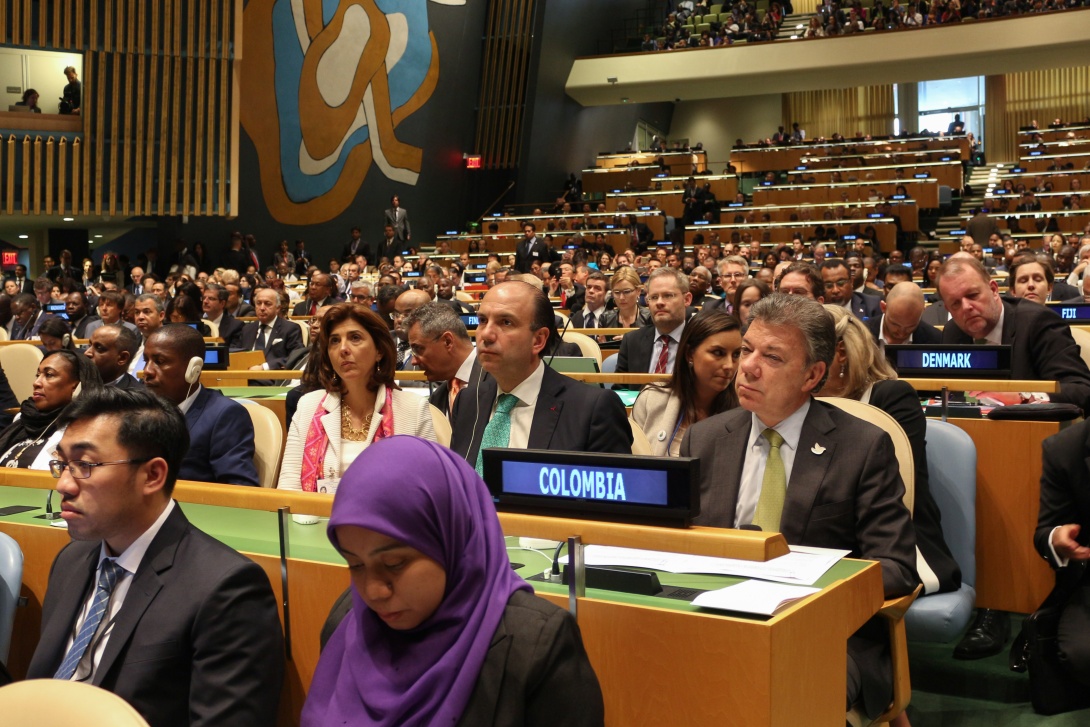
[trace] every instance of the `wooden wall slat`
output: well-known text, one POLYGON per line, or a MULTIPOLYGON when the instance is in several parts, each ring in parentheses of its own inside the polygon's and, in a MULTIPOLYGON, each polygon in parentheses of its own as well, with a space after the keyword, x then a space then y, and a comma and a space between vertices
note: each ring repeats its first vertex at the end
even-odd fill
POLYGON ((176 55, 173 59, 173 74, 174 80, 171 86, 171 131, 169 155, 169 174, 168 178, 169 190, 169 215, 178 215, 178 186, 180 166, 179 149, 180 126, 183 121, 179 113, 179 104, 182 91, 181 86, 181 77, 182 59, 176 55))
POLYGON ((45 192, 45 199, 44 208, 45 214, 50 215, 55 214, 54 201, 54 186, 57 176, 55 173, 55 143, 54 139, 51 135, 46 141, 45 160, 45 176, 44 180, 45 192))
POLYGON ((32 186, 33 204, 33 215, 41 215, 42 193, 42 186, 41 182, 42 174, 42 150, 43 144, 41 136, 36 136, 32 146, 32 154, 31 179, 29 180, 32 186))
POLYGON ((122 129, 121 200, 122 215, 133 215, 131 204, 131 183, 134 175, 133 158, 133 152, 136 145, 136 137, 133 131, 133 117, 135 113, 134 104, 127 102, 134 98, 132 91, 133 78, 135 71, 135 55, 127 54, 124 58, 125 67, 123 96, 127 101, 124 105, 121 112, 122 116, 120 125, 122 129))
MULTIPOLYGON (((145 141, 145 162, 142 168, 144 176, 144 198, 143 215, 152 215, 154 198, 153 192, 155 141, 159 127, 157 120, 155 95, 153 85, 145 89, 145 102, 147 106, 145 141)), ((164 61, 163 56, 152 56, 149 60, 149 78, 163 79, 161 68, 164 61)))
POLYGON ((66 137, 61 137, 58 144, 57 167, 57 213, 63 216, 68 214, 67 188, 68 174, 67 156, 68 144, 66 137))
POLYGON ((5 209, 6 214, 10 215, 14 213, 14 184, 16 176, 15 171, 15 136, 13 133, 9 138, 7 144, 7 175, 5 209))
POLYGON ((106 119, 106 101, 107 53, 94 53, 97 62, 95 64, 96 78, 93 113, 93 119, 95 126, 94 143, 94 204, 95 214, 101 216, 104 208, 104 169, 106 165, 105 157, 106 119))
MULTIPOLYGON (((110 109, 112 121, 109 132, 110 143, 109 162, 109 176, 108 183, 109 193, 107 205, 110 217, 116 214, 119 185, 118 182, 119 146, 123 142, 123 138, 119 138, 119 131, 122 127, 119 117, 119 105, 121 81, 121 62, 123 57, 120 53, 111 55, 110 63, 112 74, 110 109)), ((98 164, 102 167, 102 159, 98 164)))
POLYGON ((80 0, 74 0, 75 4, 75 33, 74 46, 77 48, 84 48, 84 3, 80 0))
POLYGON ((22 183, 21 187, 22 211, 23 215, 28 215, 31 207, 29 201, 31 198, 30 183, 31 171, 31 141, 29 135, 25 135, 22 144, 22 183))
POLYGON ((219 112, 217 108, 219 73, 222 51, 218 53, 213 50, 218 38, 221 14, 220 4, 223 0, 216 0, 210 11, 209 55, 212 60, 210 64, 208 95, 206 105, 208 112, 208 122, 206 132, 207 153, 206 158, 206 193, 205 197, 206 215, 219 214, 215 204, 216 182, 215 150, 217 146, 215 134, 215 120, 219 112))
POLYGON ((79 201, 81 185, 81 178, 82 140, 77 138, 72 145, 72 179, 71 188, 73 197, 71 206, 73 215, 79 214, 79 201))
MULTIPOLYGON (((232 82, 230 92, 231 106, 230 117, 232 121, 228 126, 229 163, 225 180, 230 180, 228 206, 222 213, 230 218, 237 217, 239 208, 239 170, 241 81, 243 46, 243 0, 232 0, 233 16, 233 26, 234 36, 230 47, 234 49, 234 56, 231 64, 232 82)), ((223 54, 227 56, 227 45, 223 50, 223 54)))
POLYGON ((158 188, 155 195, 155 213, 161 215, 167 214, 166 208, 167 200, 168 142, 168 134, 173 118, 164 111, 169 107, 170 97, 172 64, 169 57, 164 56, 162 60, 163 86, 160 107, 161 112, 158 116, 159 131, 158 136, 159 147, 158 162, 159 166, 158 183, 158 188))
POLYGON ((228 110, 229 106, 228 93, 230 62, 228 58, 228 49, 231 43, 231 2, 226 0, 221 3, 222 12, 220 42, 218 54, 221 59, 220 66, 220 94, 218 107, 219 123, 217 138, 219 153, 217 184, 217 200, 216 215, 227 215, 228 133, 228 110))
POLYGON ((134 159, 134 214, 143 214, 144 190, 142 182, 149 175, 145 161, 145 97, 149 95, 146 91, 145 79, 145 71, 148 60, 146 56, 142 54, 137 57, 137 79, 136 83, 137 93, 133 96, 135 117, 135 133, 133 137, 134 159))
POLYGON ((32 0, 24 0, 22 13, 23 15, 23 22, 22 43, 26 45, 34 45, 33 30, 33 4, 32 0))
POLYGON ((195 131, 195 144, 192 153, 194 164, 194 196, 193 214, 202 215, 205 209, 204 202, 206 198, 204 194, 205 158, 207 152, 209 139, 204 127, 207 108, 207 90, 209 59, 206 51, 207 35, 206 30, 209 18, 209 3, 203 2, 199 4, 197 40, 197 73, 195 131))

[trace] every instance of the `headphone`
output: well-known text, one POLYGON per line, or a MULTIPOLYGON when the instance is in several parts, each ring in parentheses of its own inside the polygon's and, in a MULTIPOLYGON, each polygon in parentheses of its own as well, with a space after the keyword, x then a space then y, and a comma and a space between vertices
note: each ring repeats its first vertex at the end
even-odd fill
POLYGON ((71 341, 71 335, 66 333, 62 337, 61 341, 62 347, 66 349, 70 347, 71 341))
POLYGON ((204 362, 203 357, 194 356, 189 360, 184 377, 185 382, 190 385, 196 384, 199 380, 203 368, 204 362))

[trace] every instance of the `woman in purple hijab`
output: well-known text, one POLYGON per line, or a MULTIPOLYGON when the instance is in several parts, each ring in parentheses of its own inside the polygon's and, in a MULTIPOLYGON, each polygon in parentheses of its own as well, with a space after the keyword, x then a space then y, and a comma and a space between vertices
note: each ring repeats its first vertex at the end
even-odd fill
POLYGON ((511 570, 499 522, 487 487, 465 460, 439 444, 408 436, 394 436, 369 446, 346 471, 335 497, 327 534, 348 563, 353 586, 352 607, 323 650, 302 714, 303 727, 450 725, 567 725, 597 727, 604 723, 602 695, 574 621, 567 612, 533 595, 529 585, 511 570))

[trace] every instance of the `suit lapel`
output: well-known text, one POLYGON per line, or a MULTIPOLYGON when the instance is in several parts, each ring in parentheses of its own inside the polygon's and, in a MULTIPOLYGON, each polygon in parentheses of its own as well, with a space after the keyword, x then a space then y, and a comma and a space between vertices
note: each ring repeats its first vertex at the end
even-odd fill
POLYGON ((788 543, 802 542, 814 501, 823 482, 830 462, 835 458, 836 443, 831 435, 835 426, 821 403, 812 400, 801 431, 781 520, 781 529, 788 543))
POLYGON ((45 655, 45 666, 50 673, 37 675, 51 677, 63 660, 68 639, 72 635, 78 614, 90 592, 90 585, 95 573, 100 549, 99 543, 73 543, 67 547, 85 549, 84 553, 75 557, 72 565, 63 582, 58 582, 50 593, 57 593, 58 602, 53 608, 54 613, 42 633, 36 653, 45 655))
POLYGON ((737 500, 751 425, 751 414, 740 408, 725 418, 725 427, 717 437, 710 462, 701 462, 701 471, 718 473, 716 478, 701 477, 702 490, 700 494, 701 512, 694 524, 731 528, 735 526, 737 500))
POLYGON ((1016 332, 1015 327, 1015 320, 1014 322, 1016 307, 1004 301, 1002 304, 1004 309, 1004 320, 1001 340, 1003 344, 1008 344, 1013 345, 1016 332))
POLYGON ((566 386, 563 376, 554 372, 550 367, 546 366, 536 404, 528 440, 528 448, 535 449, 548 449, 559 420, 564 403, 558 398, 564 390, 566 386))
POLYGON ((176 502, 175 507, 151 543, 134 577, 122 606, 116 617, 100 662, 93 679, 93 685, 100 686, 131 637, 148 607, 163 587, 160 574, 172 567, 178 545, 188 523, 176 502))

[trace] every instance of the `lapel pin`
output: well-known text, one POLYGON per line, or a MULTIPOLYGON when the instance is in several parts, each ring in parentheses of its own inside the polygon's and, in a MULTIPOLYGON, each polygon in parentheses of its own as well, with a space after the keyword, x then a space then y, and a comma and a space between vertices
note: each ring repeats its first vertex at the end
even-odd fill
POLYGON ((811 449, 811 452, 816 455, 822 455, 826 450, 826 448, 819 444, 815 444, 811 449))
POLYGON ((666 437, 666 433, 664 430, 660 430, 658 434, 658 441, 663 442, 661 441, 665 441, 666 437))

